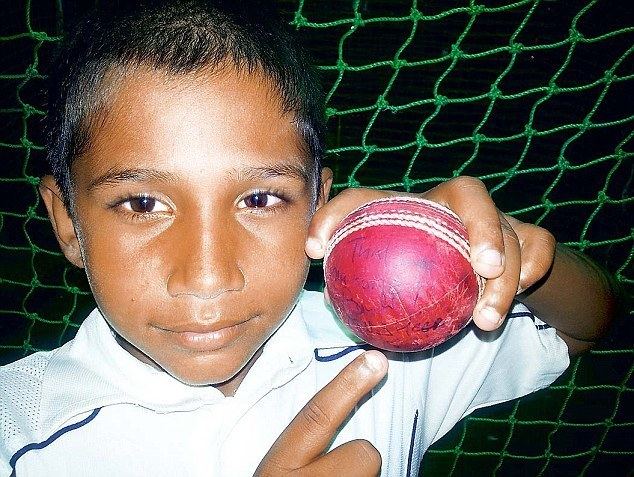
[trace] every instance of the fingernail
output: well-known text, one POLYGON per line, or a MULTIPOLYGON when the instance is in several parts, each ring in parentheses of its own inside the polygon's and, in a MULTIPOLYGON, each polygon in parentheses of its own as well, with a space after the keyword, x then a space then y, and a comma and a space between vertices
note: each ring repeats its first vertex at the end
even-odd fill
POLYGON ((307 241, 307 247, 317 252, 322 251, 323 248, 321 243, 318 239, 312 238, 308 238, 307 241))
POLYGON ((493 326, 497 326, 501 322, 502 318, 498 312, 494 309, 489 307, 485 307, 481 309, 479 314, 482 319, 493 326))
POLYGON ((502 266, 502 255, 496 250, 488 249, 481 252, 477 255, 477 261, 486 265, 494 267, 498 267, 502 266))
POLYGON ((365 353, 364 358, 365 356, 365 364, 372 372, 376 372, 383 371, 385 366, 384 359, 376 352, 370 352, 365 353))

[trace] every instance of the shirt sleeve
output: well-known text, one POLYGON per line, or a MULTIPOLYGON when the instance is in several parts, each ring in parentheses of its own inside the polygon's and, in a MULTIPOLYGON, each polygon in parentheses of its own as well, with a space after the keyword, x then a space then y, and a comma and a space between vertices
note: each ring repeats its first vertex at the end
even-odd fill
POLYGON ((534 316, 524 305, 516 303, 508 314, 504 326, 493 332, 484 332, 472 325, 446 344, 433 350, 432 360, 424 406, 426 410, 434 410, 425 414, 431 418, 423 421, 424 430, 429 442, 436 441, 452 428, 456 423, 476 409, 520 397, 548 386, 565 371, 569 364, 568 350, 564 341, 556 334, 556 330, 534 316))
POLYGON ((29 443, 38 441, 41 437, 38 433, 40 426, 42 388, 43 376, 53 352, 37 352, 0 368, 0 477, 11 475, 14 469, 15 457, 19 450, 29 443))

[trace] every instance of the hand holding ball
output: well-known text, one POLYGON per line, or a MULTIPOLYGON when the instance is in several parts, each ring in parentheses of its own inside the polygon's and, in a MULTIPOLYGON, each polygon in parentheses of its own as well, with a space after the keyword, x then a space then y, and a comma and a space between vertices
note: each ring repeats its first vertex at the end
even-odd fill
POLYGON ((483 290, 483 279, 475 273, 469 259, 469 246, 465 227, 452 211, 433 202, 418 198, 401 197, 375 200, 357 209, 344 219, 329 242, 324 259, 325 281, 331 303, 341 320, 360 338, 381 349, 397 351, 417 351, 433 347, 445 341, 462 329, 470 320, 476 303, 483 290))

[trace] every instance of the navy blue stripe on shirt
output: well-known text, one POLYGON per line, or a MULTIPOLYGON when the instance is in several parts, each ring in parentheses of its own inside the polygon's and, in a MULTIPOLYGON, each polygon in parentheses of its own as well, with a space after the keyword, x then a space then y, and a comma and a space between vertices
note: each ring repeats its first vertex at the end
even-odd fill
POLYGON ((52 443, 64 434, 77 429, 87 424, 95 418, 101 409, 102 408, 96 408, 92 413, 83 420, 60 429, 53 434, 46 440, 38 443, 32 443, 28 444, 16 452, 11 458, 9 463, 12 469, 12 473, 10 477, 16 477, 15 468, 18 459, 31 450, 38 450, 46 447, 52 443))
POLYGON ((528 311, 524 311, 520 312, 513 312, 508 314, 507 317, 510 318, 517 317, 515 318, 522 317, 528 317, 532 319, 534 322, 535 318, 535 315, 528 311))
MULTIPOLYGON (((526 311, 527 312, 521 312, 509 313, 506 318, 521 317, 526 317, 531 318, 534 323, 536 319, 535 315, 530 312, 526 311)), ((536 329, 538 330, 542 330, 551 328, 551 326, 547 324, 535 324, 536 329)))
POLYGON ((412 463, 414 446, 417 427, 418 415, 418 410, 415 411, 414 421, 412 429, 410 447, 408 457, 407 472, 406 477, 411 477, 412 473, 412 463))
POLYGON ((318 353, 323 349, 318 348, 314 349, 314 354, 316 361, 321 362, 326 362, 333 361, 354 351, 360 349, 365 350, 372 349, 372 346, 367 344, 361 344, 347 347, 342 350, 331 355, 322 356, 318 353))

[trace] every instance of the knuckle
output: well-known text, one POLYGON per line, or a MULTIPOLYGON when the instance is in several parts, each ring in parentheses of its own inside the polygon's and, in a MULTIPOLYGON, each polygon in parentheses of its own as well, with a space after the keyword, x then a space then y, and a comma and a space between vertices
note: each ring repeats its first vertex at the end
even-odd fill
POLYGON ((542 233, 540 234, 539 241, 540 241, 539 254, 538 258, 541 265, 542 272, 545 272, 546 269, 550 268, 555 255, 556 245, 556 240, 552 234, 544 229, 540 229, 542 233))
POLYGON ((549 251, 554 252, 557 242, 553 234, 549 231, 541 227, 538 227, 540 234, 540 239, 543 243, 545 247, 547 247, 549 251))
POLYGON ((331 420, 329 415, 320 404, 311 399, 302 410, 299 415, 303 424, 309 428, 327 429, 331 424, 331 420))
POLYGON ((554 249, 556 244, 556 240, 553 234, 548 230, 540 226, 533 224, 528 223, 524 223, 523 226, 526 230, 526 234, 529 239, 542 243, 545 246, 554 249))
POLYGON ((553 234, 547 230, 536 225, 529 224, 528 227, 530 231, 529 236, 524 239, 532 244, 531 249, 533 249, 533 253, 535 259, 539 259, 539 261, 545 261, 549 263, 554 255, 557 242, 553 234))
POLYGON ((454 187, 461 189, 465 189, 469 190, 474 189, 481 189, 486 190, 485 184, 479 179, 475 177, 469 176, 458 176, 447 182, 454 187))

